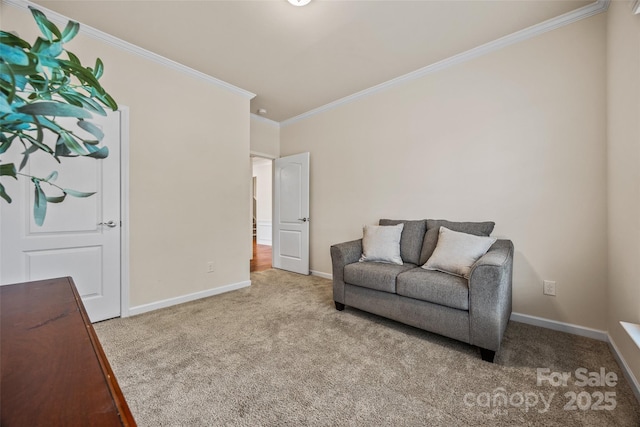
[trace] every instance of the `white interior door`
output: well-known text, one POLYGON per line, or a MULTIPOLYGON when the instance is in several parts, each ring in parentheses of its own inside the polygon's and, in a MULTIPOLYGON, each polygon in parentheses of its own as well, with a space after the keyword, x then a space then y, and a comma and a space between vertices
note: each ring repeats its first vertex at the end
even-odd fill
MULTIPOLYGON (((121 303, 121 259, 120 176, 121 112, 108 112, 108 117, 94 116, 93 123, 101 127, 104 133, 103 145, 109 147, 109 156, 102 160, 81 157, 63 158, 60 164, 44 153, 37 152, 31 156, 29 163, 23 172, 32 176, 45 177, 52 171, 58 171, 59 175, 55 183, 61 187, 86 192, 97 192, 86 199, 67 196, 61 204, 48 203, 46 217, 43 226, 36 226, 33 217, 34 191, 30 179, 23 177, 18 180, 2 180, 13 199, 12 204, 0 203, 0 285, 36 280, 68 276, 73 278, 92 322, 120 316, 121 303)), ((17 152, 6 153, 8 161, 11 156, 20 162, 20 143, 12 146, 17 152)), ((60 195, 47 185, 41 184, 46 195, 60 195)))
POLYGON ((275 160, 274 175, 274 207, 273 230, 273 267, 307 275, 309 274, 309 152, 281 158, 275 160))

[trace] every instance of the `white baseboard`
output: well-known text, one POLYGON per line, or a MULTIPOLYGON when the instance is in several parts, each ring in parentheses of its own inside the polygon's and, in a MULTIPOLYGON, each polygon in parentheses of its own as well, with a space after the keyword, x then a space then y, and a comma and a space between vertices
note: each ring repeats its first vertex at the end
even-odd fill
POLYGON ((585 327, 547 319, 534 316, 517 313, 512 313, 511 320, 532 325, 585 337, 591 338, 608 343, 613 355, 621 369, 637 400, 640 402, 640 384, 638 380, 634 375, 615 343, 608 332, 585 327))
POLYGON ((236 290, 251 286, 251 280, 222 286, 202 291, 181 296, 141 305, 129 308, 129 315, 132 316, 184 303, 236 290))
POLYGON ((310 272, 312 276, 316 276, 332 280, 332 274, 311 270, 310 271, 310 272))
POLYGON ((566 323, 529 315, 513 312, 510 319, 517 322, 543 327, 549 329, 568 333, 576 335, 595 339, 601 341, 608 342, 609 340, 607 332, 573 324, 566 323))
POLYGON ((618 364, 621 368, 626 379, 635 395, 636 399, 640 402, 640 384, 630 368, 613 340, 609 334, 608 337, 608 342, 614 356, 618 364))
MULTIPOLYGON (((601 341, 610 342, 609 335, 606 331, 594 329, 578 325, 552 320, 535 316, 512 312, 510 319, 514 321, 563 332, 595 339, 601 341)), ((328 279, 332 279, 332 274, 311 270, 311 275, 322 277, 328 279)))

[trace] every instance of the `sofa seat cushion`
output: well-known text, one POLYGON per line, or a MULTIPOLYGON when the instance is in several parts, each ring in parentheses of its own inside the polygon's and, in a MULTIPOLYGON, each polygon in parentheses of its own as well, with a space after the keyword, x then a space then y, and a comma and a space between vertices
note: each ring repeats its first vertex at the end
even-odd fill
POLYGON ((396 280, 399 274, 417 268, 415 264, 406 263, 402 265, 376 262, 371 262, 361 263, 359 262, 346 265, 344 268, 344 282, 354 285, 391 293, 396 293, 396 280))
POLYGON ((462 310, 469 310, 469 289, 467 279, 438 271, 425 270, 421 268, 417 268, 401 273, 397 279, 397 294, 408 297, 462 310))

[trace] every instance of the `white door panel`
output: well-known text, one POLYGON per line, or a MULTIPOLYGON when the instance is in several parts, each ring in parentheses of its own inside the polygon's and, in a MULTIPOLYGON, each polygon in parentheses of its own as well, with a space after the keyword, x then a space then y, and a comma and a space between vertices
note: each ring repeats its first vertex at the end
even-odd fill
POLYGON ((104 295, 102 279, 102 246, 96 246, 92 247, 87 246, 80 248, 75 248, 28 251, 24 252, 26 259, 26 264, 29 280, 41 280, 56 277, 63 277, 68 276, 70 271, 73 271, 73 277, 79 292, 83 299, 99 297, 104 295))
MULTIPOLYGON (((59 163, 45 153, 34 153, 23 173, 43 178, 53 171, 59 171, 55 185, 83 192, 97 192, 93 196, 82 198, 67 196, 63 202, 58 204, 48 203, 46 217, 43 226, 36 226, 33 217, 34 192, 32 183, 24 177, 15 182, 7 182, 7 189, 13 200, 12 204, 0 203, 0 284, 4 285, 13 283, 68 276, 73 278, 92 322, 119 316, 120 312, 120 140, 120 112, 109 112, 107 117, 95 116, 93 122, 101 128, 105 135, 102 144, 109 148, 109 156, 102 160, 81 157, 65 158, 59 163), (114 220, 115 228, 98 224, 114 220)), ((62 194, 43 182, 43 189, 48 196, 62 194)), ((19 149, 13 153, 5 153, 19 163, 21 158, 19 149)))
POLYGON ((309 152, 276 159, 274 173, 274 197, 273 246, 273 267, 308 275, 309 273, 309 152))

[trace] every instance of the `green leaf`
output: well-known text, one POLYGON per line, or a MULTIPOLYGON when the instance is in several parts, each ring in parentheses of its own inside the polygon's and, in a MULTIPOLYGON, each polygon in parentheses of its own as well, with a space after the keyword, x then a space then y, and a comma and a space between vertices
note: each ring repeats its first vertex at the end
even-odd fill
POLYGON ((74 54, 72 52, 66 51, 67 54, 71 63, 73 63, 79 66, 81 66, 81 62, 79 58, 74 54))
POLYGON ((6 164, 0 164, 0 176, 9 176, 17 179, 17 171, 14 164, 13 163, 10 163, 6 164))
POLYGON ((32 52, 39 55, 42 51, 46 49, 51 43, 52 42, 48 40, 41 37, 38 37, 32 48, 32 52))
POLYGON ((65 200, 66 196, 66 194, 61 195, 63 196, 48 196, 46 197, 46 201, 50 203, 60 203, 65 200))
POLYGON ((97 140, 98 142, 102 140, 104 138, 104 134, 101 129, 92 123, 81 119, 77 122, 79 127, 93 135, 97 140))
POLYGON ((72 105, 74 105, 81 108, 84 108, 83 104, 74 96, 68 93, 61 91, 58 94, 68 103, 72 105))
POLYGON ((114 111, 118 110, 118 106, 116 102, 108 93, 104 93, 103 95, 99 95, 97 96, 103 103, 114 111))
MULTIPOLYGON (((53 154, 53 150, 47 144, 43 142, 44 136, 43 127, 37 119, 32 122, 36 127, 36 135, 35 139, 31 134, 22 133, 20 136, 23 145, 25 140, 29 142, 38 149, 44 151, 49 154, 53 154)), ((23 158, 23 165, 25 162, 23 158)))
POLYGON ((26 165, 29 159, 29 156, 40 149, 35 145, 32 145, 22 153, 23 157, 23 158, 19 167, 19 170, 22 170, 26 165))
POLYGON ((85 144, 85 149, 86 147, 89 152, 89 154, 87 154, 87 158, 88 157, 99 159, 103 159, 107 157, 108 157, 109 153, 108 147, 102 147, 98 148, 93 145, 89 145, 85 144))
POLYGON ((2 44, 20 48, 26 50, 31 49, 31 45, 27 42, 16 35, 11 33, 0 30, 0 43, 2 44))
POLYGON ((91 118, 92 116, 89 112, 82 108, 62 102, 50 101, 42 101, 24 105, 16 109, 17 111, 24 114, 49 116, 64 117, 91 118))
POLYGON ((0 117, 0 126, 10 131, 16 132, 21 134, 23 133, 19 131, 33 130, 30 124, 33 122, 32 117, 27 115, 21 114, 7 114, 0 117))
POLYGON ((29 65, 29 59, 26 53, 21 48, 17 47, 10 46, 5 44, 0 44, 0 58, 6 63, 16 65, 23 65, 21 66, 29 65))
MULTIPOLYGON (((68 87, 71 82, 70 77, 60 68, 58 63, 56 67, 51 69, 51 74, 50 81, 58 83, 61 87, 68 87)), ((70 88, 69 90, 75 90, 70 88)))
POLYGON ((26 53, 29 60, 28 65, 8 64, 0 61, 0 74, 13 75, 28 75, 37 74, 39 71, 38 66, 39 60, 36 55, 31 53, 26 53))
POLYGON ((61 42, 65 43, 69 42, 71 40, 78 34, 80 26, 77 22, 71 21, 69 21, 66 26, 62 33, 61 42))
POLYGON ((33 16, 38 26, 43 34, 49 41, 54 41, 54 35, 57 40, 61 39, 61 34, 59 30, 53 23, 49 21, 43 13, 37 9, 31 6, 29 6, 33 16))
POLYGON ((37 128, 36 139, 38 143, 33 145, 39 146, 37 147, 43 149, 44 149, 45 152, 51 153, 52 150, 43 142, 44 136, 43 128, 39 121, 37 119, 35 120, 37 128))
POLYGON ((0 197, 2 197, 7 203, 11 203, 12 201, 11 197, 6 193, 5 188, 0 182, 0 197))
POLYGON ((58 173, 57 171, 53 171, 43 180, 49 182, 54 182, 57 178, 58 177, 58 173))
POLYGON ((13 111, 10 104, 9 103, 5 97, 0 97, 0 113, 9 113, 13 111))
POLYGON ((31 94, 42 97, 44 93, 48 93, 49 89, 49 80, 44 77, 40 75, 29 75, 26 79, 32 87, 34 89, 39 93, 31 94))
POLYGON ((41 127, 48 129, 54 133, 58 134, 66 130, 64 129, 58 125, 54 121, 42 116, 37 117, 37 122, 43 126, 41 127))
POLYGON ((23 170, 26 165, 27 165, 29 158, 29 154, 24 154, 21 162, 19 168, 19 170, 23 170))
POLYGON ((4 134, 0 134, 0 154, 2 154, 6 152, 10 147, 12 143, 15 138, 15 135, 9 138, 7 138, 4 134))
POLYGON ((63 189, 63 192, 74 197, 83 198, 89 197, 95 194, 95 192, 82 192, 70 189, 63 189))
POLYGON ((25 155, 23 154, 29 155, 34 153, 38 151, 39 148, 36 146, 32 145, 21 154, 25 155))
POLYGON ((96 78, 96 79, 100 79, 100 78, 103 74, 104 70, 104 66, 100 58, 97 58, 93 73, 96 78))
POLYGON ((83 156, 89 153, 80 145, 78 141, 76 141, 74 137, 67 132, 63 132, 59 134, 62 137, 64 145, 69 149, 71 153, 83 156))
POLYGON ((22 90, 24 86, 19 82, 24 82, 24 79, 18 80, 12 68, 12 67, 3 64, 3 61, 0 60, 0 76, 2 76, 2 85, 3 89, 6 88, 6 97, 5 102, 9 105, 13 103, 18 89, 22 90))
POLYGON ((39 54, 40 58, 40 62, 44 65, 49 66, 55 66, 57 62, 53 60, 62 53, 63 49, 62 43, 55 41, 54 42, 43 40, 40 37, 34 46, 33 51, 39 54))
POLYGON ((41 226, 43 225, 46 214, 47 205, 47 201, 46 196, 42 189, 38 180, 32 178, 35 187, 34 208, 34 218, 36 225, 41 226))
POLYGON ((59 161, 58 157, 77 157, 77 155, 72 154, 65 144, 64 145, 64 140, 60 135, 59 137, 56 144, 54 157, 59 161))
POLYGON ((100 84, 91 71, 83 67, 79 64, 71 61, 60 59, 58 61, 62 67, 79 79, 83 83, 96 90, 98 93, 102 94, 105 92, 100 84))
POLYGON ((85 95, 74 91, 71 89, 61 89, 59 93, 66 101, 73 105, 76 105, 82 107, 91 111, 91 112, 106 116, 106 112, 102 107, 97 101, 85 96, 85 95))

